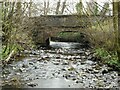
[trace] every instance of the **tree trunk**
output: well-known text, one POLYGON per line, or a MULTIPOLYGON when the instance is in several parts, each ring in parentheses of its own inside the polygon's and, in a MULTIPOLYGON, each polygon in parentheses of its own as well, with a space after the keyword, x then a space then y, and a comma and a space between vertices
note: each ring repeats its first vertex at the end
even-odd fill
MULTIPOLYGON (((2 19, 2 2, 0 2, 0 55, 2 51, 2 21, 1 23, 2 19)), ((0 58, 2 61, 2 57, 0 57, 0 58)))
POLYGON ((114 46, 115 50, 117 50, 118 38, 118 2, 116 2, 113 0, 113 23, 114 29, 115 39, 114 46))
POLYGON ((44 0, 44 15, 46 15, 46 2, 44 0))
POLYGON ((31 12, 32 14, 31 10, 32 4, 32 0, 30 0, 29 5, 29 17, 31 17, 31 12))
POLYGON ((115 44, 114 45, 115 49, 117 52, 119 62, 120 64, 120 1, 113 0, 113 16, 114 16, 113 20, 114 26, 115 40, 115 44))
POLYGON ((56 12, 54 13, 59 14, 60 2, 60 0, 57 2, 56 12))
POLYGON ((118 59, 120 64, 120 2, 119 0, 118 11, 118 49, 117 54, 118 52, 118 59))
POLYGON ((66 0, 63 2, 62 11, 61 9, 61 13, 62 15, 64 11, 66 6, 66 1, 68 0, 66 0))
POLYGON ((49 1, 45 2, 47 1, 44 1, 44 15, 47 15, 49 11, 49 1))
POLYGON ((47 1, 46 13, 47 15, 49 11, 49 1, 47 1))

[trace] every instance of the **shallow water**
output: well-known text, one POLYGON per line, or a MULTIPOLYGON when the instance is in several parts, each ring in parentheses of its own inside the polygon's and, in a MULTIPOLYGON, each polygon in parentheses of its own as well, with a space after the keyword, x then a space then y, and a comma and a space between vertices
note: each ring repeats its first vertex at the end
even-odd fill
POLYGON ((118 75, 116 71, 109 70, 112 68, 105 66, 107 65, 102 65, 100 66, 97 62, 93 61, 92 60, 93 56, 94 56, 90 49, 80 48, 80 44, 79 43, 59 42, 51 42, 50 44, 52 48, 50 49, 46 49, 34 50, 28 51, 26 50, 22 53, 27 54, 27 57, 26 57, 21 60, 16 62, 12 62, 12 63, 5 67, 4 67, 2 76, 1 76, 5 82, 4 85, 8 84, 13 85, 15 80, 20 84, 22 85, 22 87, 41 88, 87 88, 98 88, 102 87, 105 88, 109 88, 118 87, 118 82, 117 84, 118 76, 118 75))
POLYGON ((61 48, 65 49, 63 48, 67 49, 80 48, 80 45, 82 44, 78 43, 68 42, 57 42, 51 41, 50 44, 51 47, 56 48, 61 48))

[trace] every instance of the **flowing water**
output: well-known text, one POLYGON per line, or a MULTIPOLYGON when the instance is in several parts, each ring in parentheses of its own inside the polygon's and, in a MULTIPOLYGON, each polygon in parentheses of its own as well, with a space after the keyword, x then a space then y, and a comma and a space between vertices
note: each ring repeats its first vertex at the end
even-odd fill
POLYGON ((34 88, 80 88, 92 88, 90 87, 96 88, 94 87, 98 88, 102 87, 105 88, 109 88, 118 87, 118 76, 117 72, 112 70, 112 68, 111 68, 106 65, 100 65, 98 62, 94 61, 93 62, 94 54, 90 49, 81 48, 81 44, 80 43, 60 42, 52 42, 51 40, 50 45, 52 48, 47 49, 43 48, 42 48, 38 50, 30 50, 32 51, 25 50, 23 53, 28 56, 16 62, 12 62, 12 63, 8 65, 3 68, 3 72, 1 78, 3 78, 4 84, 3 83, 4 86, 2 87, 20 87, 25 88, 23 87, 34 88))

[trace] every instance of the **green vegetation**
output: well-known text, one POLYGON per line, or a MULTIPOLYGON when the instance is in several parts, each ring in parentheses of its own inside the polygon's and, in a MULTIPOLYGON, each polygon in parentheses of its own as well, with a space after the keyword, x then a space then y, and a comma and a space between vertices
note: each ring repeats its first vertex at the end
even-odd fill
POLYGON ((99 24, 97 24, 89 28, 89 30, 86 30, 85 33, 87 33, 88 36, 91 43, 94 45, 96 57, 101 58, 101 63, 106 64, 107 64, 114 67, 118 69, 120 68, 120 65, 117 52, 116 49, 116 45, 115 47, 116 39, 115 41, 116 37, 116 33, 115 35, 113 25, 113 20, 109 19, 110 20, 106 20, 103 22, 99 22, 99 24))
MULTIPOLYGON (((28 20, 27 16, 25 16, 24 13, 26 12, 21 10, 27 8, 25 7, 26 6, 22 7, 22 3, 20 2, 3 2, 1 3, 2 5, 2 32, 1 30, 2 34, 2 50, 0 54, 0 57, 2 57, 2 60, 9 61, 12 56, 16 56, 14 55, 19 52, 25 48, 27 49, 32 47, 31 45, 32 41, 31 43, 31 38, 28 36, 30 35, 29 31, 26 31, 25 26, 27 26, 28 25, 27 20, 28 20), (23 23, 23 20, 27 21, 26 22, 27 23, 23 23), (24 18, 23 16, 24 15, 24 18)), ((30 21, 29 23, 31 23, 30 21)))
POLYGON ((95 48, 95 53, 96 57, 101 58, 102 61, 100 61, 111 66, 113 66, 117 68, 118 70, 120 67, 120 63, 117 62, 119 61, 117 56, 117 52, 110 52, 106 50, 103 48, 97 48, 96 50, 95 48))
POLYGON ((20 50, 24 50, 23 49, 20 45, 16 45, 12 44, 11 45, 3 46, 2 51, 0 54, 0 58, 1 56, 3 61, 4 60, 8 58, 11 52, 13 52, 13 55, 17 54, 20 50))
POLYGON ((69 41, 73 41, 80 42, 81 41, 81 37, 80 39, 81 35, 80 32, 62 32, 58 34, 58 38, 59 37, 69 41))

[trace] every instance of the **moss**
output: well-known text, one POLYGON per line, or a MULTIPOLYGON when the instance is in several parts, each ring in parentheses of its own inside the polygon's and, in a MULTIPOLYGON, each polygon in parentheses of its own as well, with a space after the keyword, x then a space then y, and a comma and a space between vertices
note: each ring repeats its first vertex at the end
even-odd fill
POLYGON ((71 41, 80 42, 81 40, 81 36, 80 32, 62 32, 58 34, 58 37, 63 39, 67 41, 71 41))

